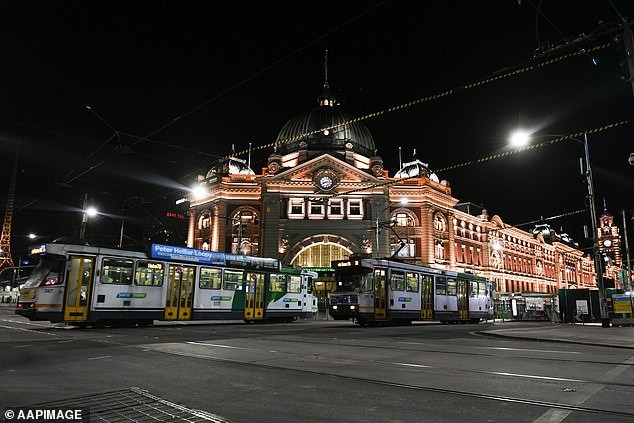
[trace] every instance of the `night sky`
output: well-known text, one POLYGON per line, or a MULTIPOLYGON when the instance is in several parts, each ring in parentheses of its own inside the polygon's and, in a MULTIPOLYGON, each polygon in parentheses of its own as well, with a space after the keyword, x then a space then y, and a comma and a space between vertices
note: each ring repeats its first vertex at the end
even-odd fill
MULTIPOLYGON (((329 80, 332 92, 346 112, 358 117, 456 88, 456 93, 365 121, 392 176, 398 169, 398 146, 402 147, 404 161, 410 161, 413 152, 434 171, 509 150, 507 138, 515 127, 533 129, 536 142, 634 118, 634 99, 622 39, 622 16, 634 19, 634 3, 630 0, 363 1, 308 2, 130 1, 5 2, 0 9, 1 52, 0 85, 0 209, 5 209, 16 146, 20 145, 12 239, 13 256, 24 253, 29 231, 39 234, 41 240, 79 233, 83 198, 109 214, 89 222, 87 234, 103 242, 118 240, 121 218, 130 244, 166 226, 184 237, 186 221, 166 218, 165 211, 183 212, 174 204, 191 184, 234 145, 239 152, 253 143, 252 167, 258 172, 272 150, 256 148, 274 141, 285 122, 314 108, 324 82, 324 51, 328 49, 329 80), (573 53, 570 58, 469 89, 457 88, 573 53), (593 53, 577 53, 608 44, 593 53)), ((439 177, 450 181, 455 198, 481 205, 510 224, 520 224, 559 215, 572 215, 547 221, 584 245, 582 226, 590 220, 584 210, 586 189, 578 168, 583 145, 569 141, 439 173, 439 177)), ((599 212, 604 201, 620 223, 620 211, 634 209, 634 167, 626 162, 634 147, 634 122, 589 135, 599 212)))

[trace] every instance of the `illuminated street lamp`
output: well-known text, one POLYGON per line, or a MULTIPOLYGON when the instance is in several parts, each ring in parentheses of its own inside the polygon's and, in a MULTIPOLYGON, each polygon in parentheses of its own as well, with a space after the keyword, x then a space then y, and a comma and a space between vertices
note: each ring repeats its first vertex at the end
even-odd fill
POLYGON ((98 212, 96 208, 88 205, 87 194, 85 194, 82 211, 82 220, 80 230, 80 239, 83 243, 85 239, 85 233, 88 217, 92 217, 96 216, 98 212))
MULTIPOLYGON (((599 302, 602 327, 609 327, 610 325, 605 297, 604 286, 604 282, 601 259, 599 252, 598 230, 596 209, 595 204, 594 186, 590 161, 589 151, 587 134, 584 133, 584 141, 580 140, 574 137, 569 136, 568 138, 583 144, 585 156, 585 169, 581 158, 581 173, 585 176, 587 185, 588 195, 587 193, 591 219, 591 223, 593 235, 593 256, 599 291, 599 302)), ((515 132, 512 137, 517 143, 526 137, 526 143, 531 137, 525 132, 515 132)))

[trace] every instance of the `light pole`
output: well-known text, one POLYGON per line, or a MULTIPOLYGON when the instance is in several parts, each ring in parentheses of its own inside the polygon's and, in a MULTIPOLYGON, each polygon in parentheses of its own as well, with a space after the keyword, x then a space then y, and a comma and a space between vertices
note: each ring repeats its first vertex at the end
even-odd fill
POLYGON ((92 207, 88 207, 87 202, 88 202, 87 198, 87 194, 85 194, 82 211, 82 220, 80 230, 80 241, 85 242, 85 234, 88 218, 88 217, 92 217, 96 216, 98 212, 96 208, 92 207))
MULTIPOLYGON (((609 327, 610 325, 606 302, 604 288, 604 282, 601 259, 599 253, 598 230, 593 179, 592 174, 589 151, 587 134, 584 133, 584 140, 582 141, 577 138, 569 136, 568 138, 579 142, 584 145, 585 163, 585 171, 583 164, 583 159, 581 159, 581 172, 585 177, 587 185, 588 194, 587 195, 590 211, 593 236, 592 240, 593 244, 593 256, 599 292, 600 314, 602 327, 609 327)), ((517 131, 511 136, 512 144, 518 148, 528 143, 530 139, 530 134, 524 131, 517 131)))
POLYGON ((390 220, 381 222, 380 219, 380 215, 384 213, 385 211, 390 209, 393 205, 399 205, 404 206, 409 203, 407 198, 403 197, 397 202, 391 202, 379 212, 376 216, 376 229, 375 227, 376 233, 375 232, 376 240, 376 250, 375 255, 378 259, 380 256, 380 247, 379 240, 380 228, 382 224, 388 223, 392 222, 390 220))
MULTIPOLYGON (((590 161, 588 142, 587 134, 584 134, 584 141, 583 141, 585 156, 585 172, 581 171, 585 174, 588 191, 588 198, 591 217, 591 222, 593 234, 593 255, 599 290, 599 302, 602 327, 609 327, 610 323, 608 315, 604 289, 604 282, 601 259, 599 252, 598 230, 596 209, 595 204, 594 186, 590 161)), ((578 141, 578 139, 572 138, 578 141)))

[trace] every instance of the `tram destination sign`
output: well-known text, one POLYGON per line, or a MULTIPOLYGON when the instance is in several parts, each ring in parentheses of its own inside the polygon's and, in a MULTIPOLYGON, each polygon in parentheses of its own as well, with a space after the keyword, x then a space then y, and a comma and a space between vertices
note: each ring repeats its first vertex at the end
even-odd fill
POLYGON ((216 266, 245 268, 252 269, 259 269, 280 270, 279 260, 270 258, 255 257, 203 250, 159 244, 152 244, 151 249, 151 257, 156 259, 201 264, 215 265, 216 266))

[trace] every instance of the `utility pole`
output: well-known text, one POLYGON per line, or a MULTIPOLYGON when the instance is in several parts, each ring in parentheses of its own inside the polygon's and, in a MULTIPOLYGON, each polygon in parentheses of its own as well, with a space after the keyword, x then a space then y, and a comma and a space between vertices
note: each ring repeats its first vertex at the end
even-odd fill
POLYGON ((607 303, 605 298, 604 281, 601 259, 599 252, 598 230, 593 181, 590 159, 587 134, 584 134, 585 166, 585 171, 588 193, 588 197, 593 235, 593 255, 599 292, 599 302, 602 327, 606 328, 610 326, 610 321, 607 310, 607 303))
POLYGON ((624 34, 623 34, 625 50, 626 50, 626 59, 629 71, 629 80, 631 84, 632 88, 633 96, 634 94, 634 39, 630 25, 627 18, 623 17, 624 34))
POLYGON ((628 286, 623 288, 628 288, 631 293, 634 288, 632 285, 632 278, 631 280, 632 275, 631 271, 630 254, 628 238, 626 216, 626 212, 623 208, 622 213, 624 234, 626 257, 627 262, 626 271, 626 278, 628 286))

